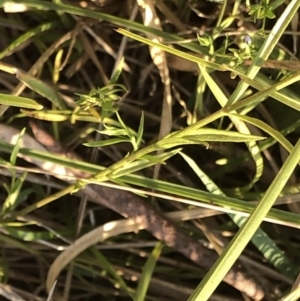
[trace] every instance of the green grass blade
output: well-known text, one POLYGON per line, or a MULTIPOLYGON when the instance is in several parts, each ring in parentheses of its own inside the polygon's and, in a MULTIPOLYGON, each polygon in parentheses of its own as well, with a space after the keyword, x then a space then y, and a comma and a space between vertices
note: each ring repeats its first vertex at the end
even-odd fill
MULTIPOLYGON (((277 269, 287 276, 292 277, 296 276, 297 270, 295 267, 274 242, 262 229, 258 228, 257 230, 251 239, 252 242, 256 247, 271 264, 277 269)), ((199 167, 193 159, 183 153, 180 153, 181 155, 191 168, 196 174, 206 187, 208 191, 216 195, 220 195, 225 196, 225 195, 219 188, 199 167)), ((241 228, 246 220, 246 218, 239 215, 228 214, 235 223, 237 225, 241 228)))
POLYGON ((61 109, 65 109, 66 108, 66 104, 65 104, 63 99, 59 93, 53 88, 47 84, 37 79, 32 76, 25 74, 20 71, 17 71, 16 76, 17 74, 17 78, 29 88, 33 91, 41 95, 47 99, 56 107, 61 109))
MULTIPOLYGON (((106 21, 119 26, 145 33, 150 33, 171 41, 182 41, 183 38, 175 34, 170 34, 139 23, 107 14, 88 9, 62 3, 61 1, 55 3, 47 1, 24 0, 20 2, 29 9, 46 10, 52 10, 61 13, 66 13, 80 16, 93 19, 98 20, 106 21)), ((199 45, 199 43, 187 43, 182 45, 182 47, 198 52, 200 51, 204 54, 208 54, 207 49, 199 45)), ((0 7, 3 7, 4 3, 0 3, 0 7)))
POLYGON ((13 51, 25 43, 31 38, 35 36, 40 33, 53 29, 57 28, 60 23, 55 21, 56 22, 51 22, 45 23, 25 32, 24 34, 20 36, 9 45, 2 51, 0 53, 0 59, 7 56, 11 54, 12 50, 13 51))
POLYGON ((269 187, 264 196, 253 212, 229 244, 217 261, 206 275, 202 281, 187 301, 207 301, 240 255, 250 240, 269 211, 289 179, 300 159, 300 139, 295 146, 292 152, 283 165, 281 169, 272 183, 269 187))
POLYGON ((228 115, 231 115, 253 125, 254 125, 270 135, 271 136, 283 146, 289 153, 292 151, 293 147, 291 143, 279 132, 275 130, 270 126, 264 122, 255 118, 252 118, 252 117, 229 113, 228 115))
MULTIPOLYGON (((255 207, 255 204, 239 200, 235 198, 212 195, 208 192, 197 189, 176 184, 139 176, 137 175, 128 175, 120 177, 120 180, 130 185, 135 185, 143 188, 154 189, 158 191, 182 197, 186 199, 188 198, 195 201, 193 205, 196 206, 201 206, 201 203, 214 204, 221 207, 228 207, 238 211, 251 213, 255 207)), ((67 167, 85 172, 90 172, 91 174, 95 174, 105 169, 104 167, 85 162, 60 157, 60 156, 29 149, 21 148, 18 153, 46 162, 56 163, 61 166, 67 167)), ((299 215, 296 214, 275 209, 271 209, 267 217, 273 219, 280 221, 280 222, 290 224, 295 227, 300 228, 300 224, 299 215)), ((0 140, 0 149, 5 152, 11 153, 13 146, 0 140)))
POLYGON ((14 95, 2 94, 1 92, 0 97, 0 104, 3 105, 11 106, 16 107, 27 109, 30 109, 39 110, 43 109, 43 106, 39 104, 35 101, 31 99, 23 97, 15 96, 14 95))
POLYGON ((147 261, 142 270, 142 273, 138 283, 138 286, 136 292, 135 301, 144 301, 146 297, 146 293, 150 283, 152 275, 154 271, 156 263, 161 253, 162 249, 164 245, 163 243, 159 242, 151 253, 147 261))
MULTIPOLYGON (((246 83, 256 89, 263 92, 262 95, 265 96, 270 96, 275 99, 284 104, 298 111, 300 111, 300 103, 297 96, 295 95, 290 95, 286 91, 282 90, 281 92, 275 91, 280 89, 280 88, 285 86, 285 83, 290 84, 295 81, 295 82, 299 80, 299 73, 294 74, 296 75, 291 76, 291 78, 273 85, 271 85, 269 81, 265 80, 261 80, 264 78, 253 80, 247 77, 240 74, 239 75, 245 83, 246 83)), ((231 106, 233 107, 240 107, 239 103, 233 103, 235 104, 231 106)), ((241 100, 243 106, 245 101, 246 103, 246 100, 241 100)), ((262 96, 258 94, 259 98, 260 97, 262 96)))
POLYGON ((280 90, 300 80, 300 72, 298 72, 290 76, 289 77, 274 84, 265 86, 240 74, 239 75, 241 78, 243 80, 251 86, 259 90, 260 91, 234 104, 229 106, 225 106, 226 111, 237 110, 246 106, 250 105, 255 106, 267 97, 272 96, 277 100, 294 109, 300 111, 300 104, 297 98, 291 97, 282 93, 275 93, 280 90), (278 96, 277 99, 276 95, 278 96))
POLYGON ((102 268, 115 279, 115 280, 121 288, 122 289, 130 296, 131 296, 132 300, 134 300, 134 297, 131 291, 121 276, 120 276, 112 265, 101 252, 94 247, 91 247, 91 251, 97 260, 97 261, 102 268))
POLYGON ((242 142, 247 142, 261 140, 266 139, 263 137, 249 134, 245 134, 237 132, 225 130, 221 130, 208 128, 203 128, 205 129, 200 129, 198 130, 192 135, 183 136, 183 138, 193 141, 198 142, 209 142, 213 141, 224 142, 231 142, 235 143, 242 142))
POLYGON ((217 64, 201 58, 199 56, 195 56, 165 45, 163 44, 154 42, 148 39, 135 34, 123 29, 118 29, 117 31, 122 34, 130 38, 141 42, 150 46, 157 47, 167 52, 183 58, 189 61, 197 63, 201 65, 212 69, 215 70, 225 71, 231 69, 231 68, 226 67, 226 65, 217 64))
MULTIPOLYGON (((263 160, 258 146, 255 141, 251 141, 246 144, 251 155, 255 163, 256 169, 255 174, 251 182, 243 187, 238 187, 234 189, 236 194, 240 195, 242 193, 251 189, 255 183, 259 181, 263 173, 263 160)), ((229 101, 223 92, 212 78, 205 68, 199 65, 200 70, 212 92, 222 107, 226 106, 229 101)), ((243 134, 252 134, 248 128, 244 122, 235 117, 231 115, 230 119, 239 132, 243 134)))

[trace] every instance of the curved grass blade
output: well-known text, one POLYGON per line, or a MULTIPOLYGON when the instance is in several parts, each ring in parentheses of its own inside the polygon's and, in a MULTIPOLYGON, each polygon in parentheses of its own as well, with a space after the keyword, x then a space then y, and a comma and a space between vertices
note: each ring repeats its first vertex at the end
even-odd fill
MULTIPOLYGON (((261 177, 263 173, 263 160, 258 146, 255 141, 251 141, 246 143, 249 151, 255 163, 256 171, 254 176, 250 183, 243 187, 238 187, 234 189, 234 192, 239 195, 244 192, 250 190, 253 186, 261 177)), ((228 102, 228 100, 226 96, 210 75, 203 66, 199 65, 201 72, 212 92, 222 107, 225 107, 228 102)), ((243 134, 252 134, 245 123, 234 116, 229 116, 232 122, 239 132, 243 134)))
POLYGON ((258 119, 252 117, 241 115, 229 113, 228 116, 235 116, 235 117, 245 121, 246 122, 251 124, 254 125, 270 135, 271 136, 285 148, 290 154, 291 150, 292 152, 293 146, 279 131, 277 131, 270 126, 264 122, 258 119))

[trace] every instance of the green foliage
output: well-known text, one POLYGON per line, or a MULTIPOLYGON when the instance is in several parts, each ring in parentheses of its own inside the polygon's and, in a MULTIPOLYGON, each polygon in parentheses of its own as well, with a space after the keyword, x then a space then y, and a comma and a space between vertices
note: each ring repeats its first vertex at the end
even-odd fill
POLYGON ((31 99, 17 96, 4 94, 0 94, 0 104, 3 105, 16 107, 28 109, 32 109, 39 110, 43 109, 43 106, 39 104, 35 101, 31 99))
POLYGON ((144 115, 142 114, 139 127, 138 133, 133 132, 130 128, 128 128, 122 120, 117 111, 116 115, 120 124, 121 128, 116 127, 107 125, 104 124, 104 126, 105 130, 101 131, 97 130, 98 133, 106 135, 112 137, 117 137, 112 139, 92 142, 83 144, 89 147, 98 147, 111 145, 124 142, 128 142, 132 144, 133 148, 133 151, 137 151, 140 147, 142 140, 143 131, 144 127, 144 115))
MULTIPOLYGON (((64 145, 81 148, 86 161, 75 160, 66 153, 60 155, 31 147, 24 148, 23 139, 28 139, 24 131, 11 143, 0 141, 1 152, 9 153, 9 159, 3 157, 0 162, 4 170, 9 171, 10 181, 2 181, 5 194, 0 218, 2 230, 0 241, 5 252, 7 246, 41 258, 48 268, 51 261, 64 258, 64 269, 73 259, 75 268, 73 273, 77 281, 106 300, 119 294, 135 301, 158 298, 151 293, 151 282, 157 276, 181 284, 180 269, 158 260, 162 255, 163 243, 157 243, 147 260, 143 260, 140 249, 126 246, 122 251, 100 252, 96 247, 84 253, 81 237, 97 244, 99 232, 93 232, 99 223, 103 223, 101 240, 112 239, 108 245, 116 247, 125 242, 129 244, 137 237, 127 233, 140 230, 131 220, 106 222, 112 214, 104 210, 89 223, 84 219, 83 235, 73 240, 80 218, 75 223, 73 193, 84 193, 89 184, 114 185, 119 189, 130 190, 143 197, 150 195, 165 200, 158 203, 150 203, 163 211, 172 208, 174 200, 185 205, 177 226, 187 229, 197 238, 201 235, 183 221, 198 218, 193 212, 199 207, 208 207, 215 212, 227 212, 229 217, 215 219, 216 229, 206 229, 207 238, 228 228, 233 237, 222 237, 228 242, 219 258, 188 300, 208 301, 220 282, 251 240, 256 249, 260 264, 267 260, 274 270, 281 273, 289 287, 299 269, 289 258, 290 253, 299 261, 298 246, 290 237, 281 237, 271 226, 263 227, 262 221, 287 225, 299 229, 299 214, 286 204, 289 211, 271 207, 287 194, 291 200, 300 190, 295 171, 300 162, 299 129, 299 89, 300 69, 290 68, 299 63, 293 55, 280 46, 279 42, 292 23, 292 29, 299 13, 300 1, 293 0, 286 4, 284 0, 268 1, 217 1, 188 1, 192 5, 199 5, 200 22, 205 34, 194 33, 184 34, 175 32, 175 28, 191 29, 191 10, 185 1, 174 1, 170 10, 168 0, 156 4, 165 22, 163 31, 126 19, 58 1, 9 1, 11 5, 21 2, 24 10, 1 20, 5 28, 12 28, 13 38, 4 39, 5 48, 0 51, 0 58, 12 62, 12 66, 1 63, 0 67, 13 82, 8 83, 3 79, 4 92, 0 96, 2 122, 17 127, 23 126, 22 119, 29 118, 43 120, 64 145), (171 73, 170 82, 174 85, 173 96, 179 102, 175 104, 173 130, 162 139, 157 140, 153 124, 157 125, 157 102, 160 96, 152 97, 148 82, 159 83, 157 72, 144 67, 150 62, 133 56, 149 50, 140 43, 160 49, 192 63, 199 69, 197 84, 192 88, 191 74, 171 73), (93 82, 85 82, 81 70, 79 84, 71 75, 72 66, 84 61, 85 54, 98 70, 93 82), (50 180, 45 183, 31 177, 37 171, 17 157, 42 167, 42 172, 70 182, 68 188, 50 180), (131 112, 122 101, 132 92, 135 98, 140 92, 145 103, 135 102, 131 112), (92 281, 98 282, 100 278, 110 284, 114 295, 105 290, 99 291, 92 281), (161 164, 163 180, 148 178, 155 164, 161 164), (105 154, 98 162, 85 146, 92 149, 92 154, 101 149, 105 154), (110 58, 116 60, 114 70, 105 70, 102 78, 101 68, 111 66, 110 58), (35 50, 34 59, 26 57, 28 44, 35 50), (149 40, 147 34, 163 38, 162 44, 149 40), (109 64, 100 65, 99 55, 107 55, 109 64), (136 76, 133 64, 146 72, 136 76), (217 154, 216 162, 211 161, 211 148, 217 154), (138 275, 133 276, 125 272, 132 267, 138 275), (44 245, 38 252, 32 242, 44 245), (175 170, 176 180, 170 178, 170 170, 175 170), (214 13, 207 17, 204 5, 214 13), (98 31, 99 24, 105 29, 105 35, 98 31), (122 27, 114 32, 110 26, 122 27), (135 276, 139 283, 131 285, 135 276), (128 43, 124 50, 121 46, 124 41, 128 43), (100 22, 97 26, 86 20, 100 22), (20 59, 25 66, 17 66, 20 59), (247 179, 240 181, 240 174, 247 179), (184 117, 188 115, 187 126, 184 117)), ((200 270, 183 267, 183 274, 198 282, 200 270)), ((0 277, 5 280, 10 268, 4 255, 0 277)), ((49 270, 47 288, 60 273, 50 273, 58 267, 53 264, 49 270)), ((300 295, 296 289, 282 300, 296 300, 300 295)), ((137 240, 148 243, 151 239, 144 232, 140 232, 137 240)), ((5 0, 0 6, 7 9, 5 0)))
POLYGON ((3 185, 7 192, 7 196, 2 207, 2 216, 4 216, 11 211, 13 211, 25 198, 30 192, 30 190, 21 191, 23 185, 26 179, 27 173, 25 173, 19 177, 13 167, 15 166, 20 147, 20 143, 23 136, 25 132, 25 129, 23 129, 20 134, 16 143, 11 153, 10 158, 10 162, 5 162, 5 164, 12 173, 12 177, 10 185, 7 185, 5 182, 3 185))
POLYGON ((208 53, 211 55, 213 55, 214 51, 213 40, 211 36, 207 34, 205 34, 201 36, 199 35, 197 35, 198 40, 201 46, 209 48, 208 49, 208 53))
POLYGON ((249 11, 249 15, 253 17, 254 24, 257 20, 263 20, 263 25, 261 29, 262 33, 264 31, 265 27, 266 19, 274 19, 276 16, 273 11, 273 9, 270 5, 269 0, 260 0, 260 3, 258 4, 252 4, 252 6, 249 2, 251 1, 248 1, 248 5, 250 9, 249 11))
POLYGON ((114 102, 118 100, 120 97, 117 93, 124 93, 126 89, 123 85, 117 84, 110 84, 101 88, 91 90, 88 95, 76 94, 81 97, 77 102, 77 106, 73 113, 72 120, 74 123, 75 117, 74 115, 87 111, 89 111, 94 117, 99 118, 105 122, 105 118, 110 116, 113 113, 117 111, 114 102), (93 108, 101 107, 101 112, 99 116, 97 111, 93 108))

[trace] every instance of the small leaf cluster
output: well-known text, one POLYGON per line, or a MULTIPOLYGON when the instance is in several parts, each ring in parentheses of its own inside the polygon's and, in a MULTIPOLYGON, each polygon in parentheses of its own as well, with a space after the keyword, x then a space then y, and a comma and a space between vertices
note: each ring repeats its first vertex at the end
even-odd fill
POLYGON ((253 17, 254 22, 255 22, 260 19, 264 19, 267 18, 272 19, 276 17, 274 13, 272 8, 269 5, 269 1, 267 0, 261 0, 259 4, 257 4, 249 5, 250 9, 249 14, 250 15, 253 17))
POLYGON ((242 63, 243 63, 244 60, 249 59, 253 59, 255 55, 255 46, 251 41, 251 37, 250 40, 248 35, 246 35, 244 41, 245 39, 245 43, 238 49, 232 48, 228 48, 228 49, 233 55, 232 61, 234 64, 234 66, 236 66, 242 63))
POLYGON ((197 38, 201 46, 207 47, 208 49, 209 54, 212 55, 213 55, 214 51, 213 39, 210 35, 206 34, 205 34, 201 36, 199 35, 197 35, 197 38))
POLYGON ((138 150, 142 141, 143 132, 144 128, 144 114, 142 114, 140 121, 139 128, 137 133, 132 130, 128 127, 126 125, 123 121, 118 112, 115 113, 117 117, 120 125, 119 127, 108 125, 103 124, 105 129, 100 131, 99 130, 95 130, 101 134, 103 134, 114 138, 105 140, 88 143, 84 144, 85 146, 94 147, 99 147, 111 145, 118 143, 127 142, 131 143, 134 151, 138 150))
POLYGON ((76 94, 81 98, 77 102, 77 106, 74 110, 73 115, 80 112, 84 111, 88 111, 95 117, 102 120, 102 121, 113 113, 117 111, 117 106, 116 108, 115 102, 120 99, 119 93, 123 93, 127 90, 124 85, 111 83, 101 88, 92 89, 89 94, 76 94), (102 109, 100 115, 96 109, 97 107, 102 109))
POLYGON ((257 20, 261 20, 264 22, 260 31, 263 32, 265 27, 266 19, 273 19, 277 16, 273 13, 274 7, 270 6, 268 0, 262 0, 258 3, 260 4, 256 4, 250 5, 250 0, 247 4, 248 7, 250 8, 249 15, 252 16, 254 22, 256 22, 257 20))

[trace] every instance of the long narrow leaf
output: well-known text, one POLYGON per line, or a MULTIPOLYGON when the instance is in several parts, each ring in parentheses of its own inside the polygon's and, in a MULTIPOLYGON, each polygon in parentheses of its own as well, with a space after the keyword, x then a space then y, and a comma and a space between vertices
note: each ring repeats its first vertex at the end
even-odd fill
POLYGON ((285 162, 280 171, 266 192, 264 196, 253 212, 235 236, 219 258, 187 301, 207 301, 221 281, 245 248, 263 220, 263 219, 268 213, 272 206, 286 184, 290 176, 293 172, 300 159, 300 139, 295 146, 292 152, 285 162))
POLYGON ((30 109, 39 110, 43 109, 43 106, 39 104, 35 101, 31 99, 23 97, 5 94, 0 94, 0 104, 3 105, 12 106, 26 109, 30 109))
POLYGON ((149 286, 152 275, 154 271, 157 260, 159 257, 161 252, 164 245, 163 243, 159 242, 151 253, 146 263, 143 268, 142 274, 139 280, 138 285, 136 292, 135 301, 144 301, 146 297, 146 293, 149 286))

